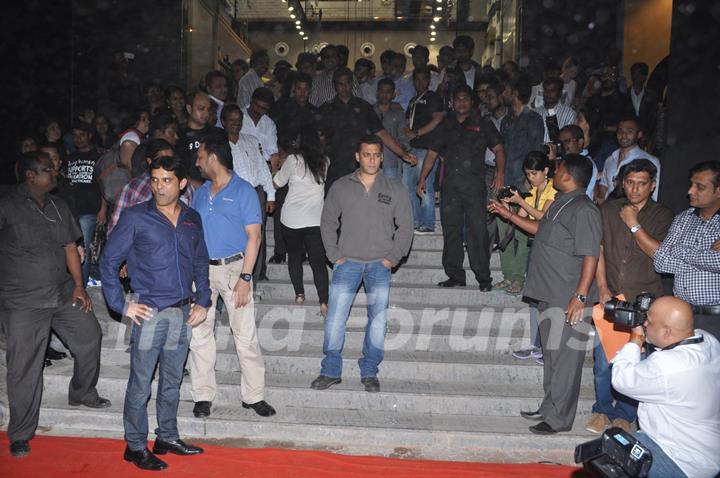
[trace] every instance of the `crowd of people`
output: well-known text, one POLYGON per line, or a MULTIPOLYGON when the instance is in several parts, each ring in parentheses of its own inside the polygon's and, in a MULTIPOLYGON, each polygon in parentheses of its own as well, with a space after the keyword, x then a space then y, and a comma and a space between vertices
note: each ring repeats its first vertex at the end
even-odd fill
POLYGON ((100 107, 84 106, 66 132, 55 118, 42 122, 42 138, 21 137, 15 170, 20 186, 0 203, 1 263, 0 298, 8 344, 9 432, 13 456, 26 455, 38 420, 43 365, 63 353, 48 345, 52 330, 71 351, 77 363, 70 391, 70 404, 101 408, 110 402, 97 394, 100 336, 85 287, 101 286, 109 308, 132 319, 131 370, 125 402, 126 459, 145 469, 165 468, 157 453, 199 454, 203 450, 179 439, 176 407, 187 357, 196 417, 210 417, 216 392, 214 323, 221 307, 227 309, 242 373, 242 405, 265 417, 277 413, 264 399, 264 362, 254 326, 254 284, 267 279, 267 263, 286 264, 298 306, 306 302, 302 261, 309 261, 325 326, 324 360, 311 388, 322 391, 341 381, 345 323, 360 283, 372 297, 359 371, 366 392, 379 392, 391 274, 410 253, 413 235, 435 234, 435 209, 439 203, 443 245, 442 266, 448 277, 438 287, 467 287, 464 253, 479 286, 478 306, 492 289, 521 297, 530 304, 530 347, 512 351, 518 360, 533 360, 544 366, 544 398, 538 411, 522 411, 534 434, 552 434, 573 428, 592 306, 620 296, 631 302, 643 291, 659 296, 669 293, 662 274, 673 274, 675 302, 657 300, 648 314, 648 336, 638 327, 629 336, 638 349, 620 351, 621 367, 611 367, 597 333, 594 346, 595 405, 586 429, 599 434, 612 425, 632 432, 639 415, 644 439, 687 476, 713 476, 720 468, 720 390, 718 386, 720 321, 720 161, 699 162, 690 172, 690 208, 676 217, 658 201, 662 148, 665 84, 650 80, 647 63, 632 65, 629 85, 618 71, 618 58, 611 53, 601 65, 580 65, 574 57, 545 65, 539 82, 512 61, 497 69, 475 63, 473 38, 462 35, 441 49, 433 66, 426 46, 413 47, 409 72, 405 54, 388 50, 380 55, 380 72, 369 58, 358 59, 350 70, 347 47, 327 44, 319 54, 301 53, 295 65, 279 60, 271 71, 268 53, 260 50, 234 62, 230 71, 209 71, 199 86, 188 92, 177 86, 148 83, 141 97, 124 88, 100 107), (682 440, 643 421, 684 405, 680 398, 659 408, 641 402, 666 402, 677 374, 702 374, 710 406, 694 411, 683 425, 686 437, 699 427, 703 440, 682 440), (157 439, 152 454, 147 448, 147 405, 154 367, 159 362, 157 439), (694 353, 686 368, 641 372, 655 357, 694 353), (493 283, 489 256, 499 250, 503 280, 493 283), (639 360, 639 349, 646 340, 658 347, 647 360, 639 360), (668 390, 650 392, 639 382, 661 380, 668 390), (267 251, 266 221, 273 220, 273 251, 267 251))

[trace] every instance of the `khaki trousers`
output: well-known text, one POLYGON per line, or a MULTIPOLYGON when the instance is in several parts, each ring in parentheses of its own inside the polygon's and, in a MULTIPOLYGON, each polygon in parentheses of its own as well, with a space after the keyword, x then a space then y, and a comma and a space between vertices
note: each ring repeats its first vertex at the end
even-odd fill
POLYGON ((229 314, 229 321, 241 369, 241 400, 250 404, 264 400, 265 372, 264 360, 259 344, 256 330, 254 304, 252 300, 252 283, 250 288, 251 302, 239 309, 235 309, 232 297, 233 289, 239 278, 243 265, 243 259, 226 265, 209 265, 209 280, 212 293, 212 304, 208 312, 206 321, 192 329, 189 366, 191 377, 191 394, 194 401, 214 401, 217 388, 215 373, 215 367, 217 350, 214 329, 216 314, 215 306, 218 296, 222 297, 229 314))

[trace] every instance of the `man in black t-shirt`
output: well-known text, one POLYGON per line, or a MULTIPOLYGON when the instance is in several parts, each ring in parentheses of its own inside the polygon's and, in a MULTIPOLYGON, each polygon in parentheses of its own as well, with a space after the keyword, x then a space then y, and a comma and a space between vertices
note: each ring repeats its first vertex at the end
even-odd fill
POLYGON ((482 118, 472 106, 472 89, 466 85, 461 85, 453 92, 453 113, 447 115, 435 131, 433 139, 422 168, 416 191, 422 198, 426 193, 426 181, 439 154, 444 157, 444 175, 441 193, 441 217, 444 243, 442 259, 444 270, 450 278, 437 284, 442 287, 466 286, 465 272, 463 268, 463 228, 467 227, 467 250, 471 268, 475 275, 481 291, 490 291, 492 282, 489 266, 490 259, 486 223, 486 204, 484 151, 489 147, 496 156, 497 170, 504 171, 505 155, 501 137, 492 123, 482 118))
POLYGON ((407 127, 405 134, 410 140, 411 151, 417 158, 418 162, 417 166, 412 166, 407 163, 403 164, 402 180, 409 193, 413 211, 416 234, 429 234, 434 232, 435 220, 435 200, 434 181, 437 168, 437 164, 431 169, 426 180, 427 189, 424 197, 420 200, 415 191, 424 160, 431 145, 433 132, 444 118, 444 111, 442 98, 435 92, 429 89, 430 81, 430 71, 425 67, 417 67, 413 72, 414 85, 417 95, 411 99, 406 113, 407 127))
POLYGON ((76 150, 68 158, 67 163, 66 177, 70 184, 78 220, 82 233, 84 246, 86 253, 86 259, 82 265, 83 282, 87 285, 91 274, 94 279, 99 277, 96 265, 91 268, 89 257, 91 257, 91 246, 94 232, 97 225, 106 223, 108 205, 102 197, 99 183, 95 174, 95 165, 100 156, 96 149, 92 145, 92 127, 89 123, 79 122, 74 125, 72 130, 73 140, 76 150))
POLYGON ((204 139, 209 135, 214 133, 225 134, 222 130, 210 124, 209 123, 211 104, 211 100, 207 93, 201 91, 197 91, 188 95, 186 102, 186 108, 188 115, 188 120, 186 125, 181 129, 176 147, 176 151, 181 158, 188 174, 190 182, 194 188, 198 188, 203 184, 204 180, 196 166, 197 151, 204 139))

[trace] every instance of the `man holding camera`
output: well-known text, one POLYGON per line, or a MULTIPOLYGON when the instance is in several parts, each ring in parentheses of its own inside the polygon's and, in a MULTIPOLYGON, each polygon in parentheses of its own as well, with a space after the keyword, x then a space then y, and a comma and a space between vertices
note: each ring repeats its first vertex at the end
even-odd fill
POLYGON ((644 326, 632 329, 631 339, 618 353, 613 361, 612 384, 617 391, 639 401, 638 416, 642 431, 634 435, 651 452, 654 460, 648 477, 672 477, 713 478, 720 470, 720 360, 720 344, 716 338, 700 329, 694 329, 692 306, 683 300, 670 296, 658 298, 650 306, 644 326), (656 350, 645 359, 641 360, 641 348, 644 342, 654 345, 656 350))
MULTIPOLYGON (((613 297, 622 294, 626 301, 632 302, 640 292, 648 292, 658 296, 663 295, 663 288, 660 275, 655 272, 652 257, 667 233, 673 218, 672 211, 652 200, 651 196, 656 184, 657 169, 648 159, 637 159, 627 164, 622 181, 625 197, 607 202, 602 207, 603 238, 596 276, 600 302, 604 304, 613 297)), ((610 425, 621 428, 628 432, 637 415, 636 404, 624 397, 614 394, 611 385, 611 372, 603 346, 596 333, 596 343, 594 349, 594 371, 596 400, 592 408, 592 415, 585 428, 592 433, 601 433, 610 425)))

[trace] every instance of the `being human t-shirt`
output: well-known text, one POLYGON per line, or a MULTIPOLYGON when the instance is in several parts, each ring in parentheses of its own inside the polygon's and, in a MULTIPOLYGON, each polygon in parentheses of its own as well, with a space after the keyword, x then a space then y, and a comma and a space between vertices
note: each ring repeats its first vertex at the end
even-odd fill
POLYGON ((99 185, 94 173, 95 165, 100 155, 95 149, 85 152, 76 151, 69 156, 67 163, 67 170, 66 177, 70 183, 75 205, 75 209, 78 215, 97 214, 101 206, 101 194, 99 185))
POLYGON ((195 165, 197 158, 197 152, 201 144, 207 136, 218 133, 222 134, 224 131, 211 125, 207 125, 201 129, 194 129, 187 127, 182 128, 179 135, 179 139, 176 145, 175 150, 181 158, 191 179, 202 181, 202 177, 199 170, 195 165))

